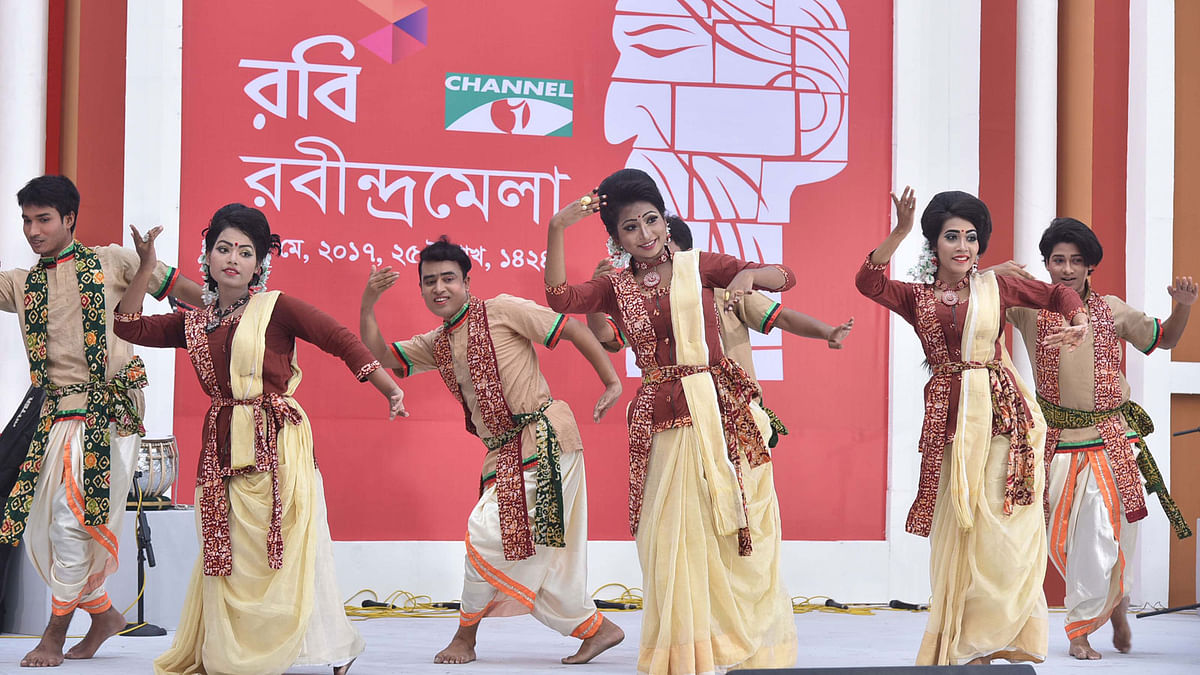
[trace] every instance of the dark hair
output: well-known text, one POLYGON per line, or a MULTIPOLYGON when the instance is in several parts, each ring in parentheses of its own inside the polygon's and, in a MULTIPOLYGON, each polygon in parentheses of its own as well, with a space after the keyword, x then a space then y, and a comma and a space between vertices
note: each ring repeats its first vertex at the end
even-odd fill
POLYGON ((422 277, 421 269, 425 262, 438 262, 447 261, 457 263, 461 269, 463 278, 466 279, 471 268, 471 260, 467 254, 461 246, 450 242, 448 235, 443 234, 438 240, 422 249, 419 255, 418 278, 422 277))
POLYGON ((660 213, 665 211, 664 201, 658 188, 653 179, 645 172, 640 169, 620 169, 603 180, 598 187, 597 192, 604 197, 606 204, 601 206, 599 213, 609 235, 615 239, 617 235, 617 221, 621 209, 636 202, 645 201, 657 208, 660 213))
POLYGON ((1044 262, 1046 264, 1055 246, 1060 243, 1073 243, 1078 247, 1087 266, 1097 266, 1103 258, 1103 249, 1096 235, 1087 225, 1076 219, 1067 217, 1061 217, 1053 220, 1040 239, 1039 248, 1044 262))
POLYGON ((693 249, 693 237, 690 227, 683 219, 676 215, 672 214, 665 217, 671 238, 681 251, 687 251, 693 249))
MULTIPOLYGON (((239 229, 249 237, 255 248, 256 264, 261 264, 268 252, 277 252, 281 249, 279 235, 271 233, 269 224, 265 216, 260 210, 237 203, 230 203, 218 209, 211 218, 209 225, 202 233, 205 241, 205 255, 211 254, 219 236, 225 230, 231 228, 239 229)), ((216 290, 217 285, 209 271, 205 280, 209 289, 216 290)), ((258 285, 259 277, 257 272, 251 277, 250 286, 258 285)))
POLYGON ((42 175, 31 180, 17 192, 17 199, 19 206, 25 207, 30 205, 52 207, 58 212, 61 218, 65 218, 69 214, 75 216, 75 221, 70 228, 73 233, 78 222, 78 212, 80 201, 79 191, 70 179, 61 175, 42 175))
POLYGON ((931 249, 936 252, 938 239, 945 221, 953 217, 963 218, 974 225, 977 233, 980 256, 986 251, 992 230, 992 221, 987 206, 975 196, 961 191, 946 191, 935 194, 921 215, 921 230, 931 249))

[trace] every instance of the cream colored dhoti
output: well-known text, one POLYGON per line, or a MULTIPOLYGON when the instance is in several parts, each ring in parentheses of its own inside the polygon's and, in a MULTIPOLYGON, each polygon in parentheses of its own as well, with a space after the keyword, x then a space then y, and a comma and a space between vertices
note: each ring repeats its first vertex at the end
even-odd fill
POLYGON ((1070 639, 1088 635, 1102 626, 1128 591, 1125 581, 1129 562, 1136 546, 1137 524, 1126 520, 1114 477, 1104 449, 1056 454, 1052 461, 1049 480, 1050 512, 1049 537, 1050 559, 1066 581, 1065 603, 1067 610, 1065 629, 1070 639))
POLYGON ((93 614, 102 613, 112 607, 104 586, 104 580, 118 568, 118 540, 140 442, 138 435, 120 436, 114 426, 110 426, 110 507, 108 524, 94 527, 84 525, 83 497, 81 487, 83 476, 84 421, 80 420, 63 420, 53 424, 49 433, 42 469, 39 474, 23 540, 29 559, 52 590, 53 615, 70 615, 78 606, 93 614))
MULTIPOLYGON (((594 635, 603 621, 587 591, 587 500, 583 452, 571 451, 560 455, 565 543, 565 548, 536 546, 536 554, 523 560, 505 560, 503 551, 495 485, 490 485, 483 491, 468 520, 464 583, 461 600, 460 626, 476 625, 484 616, 509 616, 528 614, 560 634, 585 639, 594 635)), ((530 523, 535 515, 536 465, 523 472, 530 523)))

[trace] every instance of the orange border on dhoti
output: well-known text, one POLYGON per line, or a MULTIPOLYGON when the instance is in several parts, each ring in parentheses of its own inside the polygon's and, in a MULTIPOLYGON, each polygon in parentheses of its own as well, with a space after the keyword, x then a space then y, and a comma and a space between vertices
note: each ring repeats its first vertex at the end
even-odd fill
MULTIPOLYGON (((1120 547, 1121 531, 1121 510, 1118 489, 1110 467, 1101 450, 1087 453, 1089 464, 1103 500, 1117 544, 1120 591, 1118 595, 1118 600, 1124 596, 1123 578, 1125 566, 1123 552, 1120 547)), ((1108 621, 1115 606, 1109 607, 1098 617, 1072 622, 1065 625, 1064 629, 1070 639, 1093 633, 1108 621)))
POLYGON ((515 581, 487 562, 471 543, 468 531, 465 541, 468 559, 477 572, 495 588, 523 605, 528 609, 532 611, 536 593, 515 581))
POLYGON ((68 439, 63 455, 63 479, 66 492, 68 506, 81 526, 117 560, 118 554, 118 545, 117 538, 106 525, 94 526, 85 525, 84 502, 82 494, 74 479, 71 458, 71 440, 68 439))
POLYGON ((572 632, 570 636, 581 639, 587 639, 595 635, 603 621, 603 617, 597 609, 588 619, 586 619, 582 622, 572 632))
POLYGON ((107 593, 104 593, 103 595, 93 600, 86 602, 79 602, 78 607, 83 609, 90 614, 100 614, 105 612, 113 606, 107 593))
POLYGON ((1082 467, 1083 457, 1089 453, 1072 453, 1068 460, 1071 464, 1069 470, 1069 474, 1064 484, 1057 508, 1052 516, 1049 542, 1050 556, 1059 572, 1065 576, 1066 570, 1066 541, 1069 529, 1069 518, 1079 471, 1082 467))

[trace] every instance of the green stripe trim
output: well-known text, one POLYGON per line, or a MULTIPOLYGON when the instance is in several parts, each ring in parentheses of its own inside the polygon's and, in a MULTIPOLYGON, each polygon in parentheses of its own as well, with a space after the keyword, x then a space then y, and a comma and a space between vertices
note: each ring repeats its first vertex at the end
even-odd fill
POLYGON ((1161 330, 1161 322, 1156 318, 1154 320, 1155 330, 1154 337, 1151 343, 1147 348, 1139 350, 1148 355, 1157 348, 1161 340, 1162 335, 1161 330))
POLYGON ((397 374, 401 377, 407 377, 411 372, 413 364, 411 360, 407 355, 400 342, 394 342, 391 346, 393 352, 403 365, 396 369, 402 371, 402 374, 397 374))
POLYGON ((780 302, 775 302, 770 309, 764 316, 758 328, 759 332, 765 334, 769 333, 782 311, 782 306, 780 302))
POLYGON ((554 348, 557 344, 561 336, 565 323, 566 318, 564 314, 559 314, 555 322, 550 330, 545 337, 543 341, 544 346, 550 348, 554 348))
POLYGON ((467 313, 469 308, 469 301, 464 304, 460 310, 447 321, 444 324, 446 332, 451 332, 464 322, 467 313))
POLYGON ((617 325, 613 317, 606 315, 606 320, 613 331, 615 337, 613 341, 618 345, 618 348, 624 348, 627 343, 626 339, 617 325))
POLYGON ((72 409, 70 410, 64 410, 56 412, 54 418, 56 420, 69 417, 84 417, 87 413, 87 409, 72 409))
MULTIPOLYGON (((538 462, 539 456, 535 454, 527 459, 523 460, 521 466, 523 471, 528 470, 530 467, 538 462)), ((494 480, 497 472, 494 470, 482 477, 481 482, 486 486, 487 483, 494 480)))
MULTIPOLYGON (((1094 447, 1099 448, 1104 446, 1104 439, 1096 439, 1092 440, 1067 442, 1059 442, 1056 449, 1080 449, 1094 447)), ((1138 434, 1132 431, 1128 431, 1125 437, 1129 440, 1135 440, 1139 438, 1138 434)))
POLYGON ((179 277, 178 269, 174 267, 168 266, 169 272, 165 277, 159 288, 150 294, 157 300, 162 300, 170 293, 179 277))

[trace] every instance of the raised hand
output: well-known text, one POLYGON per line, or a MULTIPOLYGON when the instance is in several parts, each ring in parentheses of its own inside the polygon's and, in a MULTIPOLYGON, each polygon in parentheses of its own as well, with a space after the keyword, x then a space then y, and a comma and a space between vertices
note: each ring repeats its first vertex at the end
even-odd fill
POLYGON ((568 204, 552 217, 549 225, 553 228, 565 229, 585 218, 599 211, 601 206, 607 204, 607 195, 596 195, 597 190, 593 188, 592 192, 568 204))
POLYGON ((833 328, 827 339, 828 348, 838 350, 843 349, 843 342, 852 330, 854 323, 854 318, 852 317, 845 322, 833 328))
POLYGON ((1166 289, 1174 301, 1182 305, 1191 306, 1197 299, 1200 288, 1191 276, 1185 277, 1176 277, 1174 283, 1166 289))
POLYGON ((623 389, 621 383, 618 381, 613 384, 607 386, 604 392, 599 399, 594 409, 593 420, 598 423, 604 416, 618 401, 622 393, 623 389))
POLYGON ((1018 263, 1013 260, 1010 260, 987 268, 983 271, 993 271, 999 276, 1011 276, 1033 280, 1037 278, 1025 269, 1026 265, 1018 263))
POLYGON ((391 266, 387 266, 380 269, 373 266, 366 285, 363 292, 363 303, 374 303, 381 296, 383 292, 395 285, 399 278, 399 272, 393 270, 391 266))
POLYGON ((906 186, 899 198, 894 193, 890 193, 895 209, 897 217, 897 224, 895 231, 902 234, 906 234, 912 230, 916 205, 915 192, 910 186, 906 186))
POLYGON ((130 229, 134 242, 134 246, 139 258, 141 267, 152 267, 157 263, 157 259, 154 242, 157 237, 162 233, 163 229, 161 226, 155 226, 148 231, 145 236, 141 235, 137 228, 131 224, 130 229))

